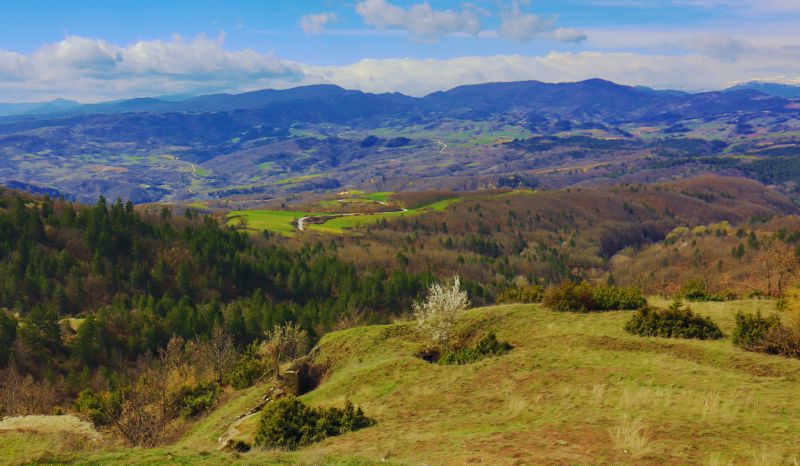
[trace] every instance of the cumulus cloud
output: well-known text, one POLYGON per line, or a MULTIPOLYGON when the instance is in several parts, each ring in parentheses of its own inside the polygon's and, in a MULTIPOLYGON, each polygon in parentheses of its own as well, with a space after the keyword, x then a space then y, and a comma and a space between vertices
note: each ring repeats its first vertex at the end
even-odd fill
POLYGON ((306 15, 301 18, 300 25, 304 32, 308 34, 322 34, 325 30, 326 26, 331 23, 337 21, 337 15, 334 13, 326 12, 324 13, 306 15))
POLYGON ((572 28, 557 27, 557 17, 542 18, 534 14, 523 12, 521 6, 529 4, 531 0, 513 0, 509 3, 498 1, 500 12, 500 27, 496 30, 484 29, 480 18, 492 16, 490 12, 471 3, 464 3, 460 11, 448 9, 436 10, 428 2, 413 4, 407 7, 402 7, 385 0, 361 0, 356 6, 356 11, 363 19, 364 23, 382 30, 393 29, 407 31, 413 38, 430 41, 434 41, 444 35, 471 35, 486 38, 502 37, 521 42, 528 42, 537 38, 547 38, 555 41, 577 43, 584 41, 588 37, 582 32, 572 28))
POLYGON ((69 36, 61 41, 43 46, 29 56, 0 50, 0 96, 5 100, 20 100, 36 96, 50 97, 55 96, 93 100, 177 92, 207 92, 225 89, 236 89, 257 84, 295 82, 302 78, 302 73, 296 65, 285 63, 272 53, 259 53, 250 49, 230 52, 224 48, 225 35, 221 34, 214 39, 202 35, 188 41, 177 35, 168 41, 156 40, 140 41, 127 46, 121 46, 99 39, 69 36))
POLYGON ((705 55, 717 58, 729 62, 735 62, 744 54, 755 50, 753 46, 747 41, 736 39, 726 35, 720 34, 709 34, 697 36, 690 40, 683 42, 684 46, 690 49, 701 53, 705 55))
POLYGON ((501 15, 501 24, 498 32, 500 36, 523 42, 527 42, 540 37, 547 37, 558 41, 578 43, 586 40, 587 36, 583 33, 575 29, 567 28, 556 28, 557 18, 552 18, 544 19, 534 14, 522 12, 521 3, 527 4, 530 2, 526 0, 519 1, 513 0, 509 9, 508 7, 501 15))
POLYGON ((767 52, 750 55, 748 59, 735 62, 716 59, 698 54, 686 55, 658 55, 622 52, 587 52, 577 53, 551 53, 541 56, 518 56, 462 57, 444 60, 392 59, 368 59, 346 66, 321 67, 302 65, 307 82, 327 82, 370 92, 385 92, 398 91, 413 95, 421 95, 466 84, 531 80, 550 82, 578 81, 598 77, 629 85, 646 85, 656 88, 696 91, 724 88, 740 82, 755 80, 790 82, 800 76, 800 62, 786 59, 789 52, 767 52))
POLYGON ((448 9, 436 10, 427 2, 412 5, 406 8, 401 7, 384 0, 362 0, 356 6, 356 11, 363 19, 365 23, 380 29, 397 28, 407 31, 415 38, 425 40, 435 40, 445 34, 462 33, 477 35, 481 30, 482 26, 480 18, 481 11, 467 3, 461 11, 448 9))

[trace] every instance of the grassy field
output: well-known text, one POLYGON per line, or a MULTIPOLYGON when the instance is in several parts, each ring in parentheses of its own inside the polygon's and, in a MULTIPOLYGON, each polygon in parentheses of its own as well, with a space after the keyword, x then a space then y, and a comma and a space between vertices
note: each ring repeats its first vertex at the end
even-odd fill
MULTIPOLYGON (((329 439, 294 453, 255 450, 242 455, 216 451, 216 440, 234 418, 254 402, 266 386, 241 392, 190 430, 177 445, 153 450, 127 449, 112 446, 84 448, 78 455, 54 456, 58 460, 95 464, 121 463, 158 464, 373 464, 383 462, 401 464, 791 464, 800 457, 796 434, 800 426, 798 388, 800 384, 800 361, 745 352, 732 346, 728 337, 717 342, 633 337, 622 330, 631 312, 579 314, 549 312, 535 305, 507 305, 468 311, 459 318, 458 332, 478 338, 490 330, 516 347, 509 354, 464 366, 438 366, 413 356, 427 342, 412 323, 355 328, 323 337, 317 362, 329 368, 329 378, 302 400, 314 406, 340 406, 350 399, 379 421, 375 427, 329 439)), ((772 301, 743 301, 730 303, 703 303, 692 306, 700 313, 712 317, 729 336, 736 311, 775 313, 772 301)), ((50 441, 32 445, 30 435, 3 436, 0 462, 13 463, 22 443, 27 444, 26 459, 37 458, 33 453, 44 448, 57 449, 50 441)), ((245 440, 251 439, 258 417, 242 429, 245 440)))
POLYGON ((237 211, 232 211, 227 215, 228 225, 235 226, 239 226, 244 218, 246 222, 247 229, 257 231, 268 231, 281 234, 288 236, 292 236, 296 230, 296 221, 302 217, 314 215, 321 215, 316 213, 293 211, 261 210, 241 210, 237 211))
MULTIPOLYGON (((174 464, 323 464, 371 464, 382 462, 401 464, 599 464, 791 464, 800 454, 795 434, 800 427, 798 389, 800 382, 800 361, 745 352, 732 346, 728 338, 714 342, 632 337, 621 330, 630 312, 583 314, 554 313, 532 305, 512 305, 470 310, 460 317, 458 332, 479 337, 491 329, 516 347, 509 354, 464 366, 441 366, 427 363, 413 356, 426 342, 411 323, 356 328, 326 335, 320 343, 319 363, 329 366, 331 375, 320 387, 302 398, 313 406, 341 405, 350 399, 379 421, 376 426, 328 440, 293 453, 259 451, 239 455, 216 451, 216 439, 237 416, 255 401, 266 387, 258 387, 240 393, 194 427, 176 445, 152 450, 88 447, 76 456, 42 458, 93 464, 121 463, 174 464)), ((695 310, 714 319, 730 335, 736 311, 775 313, 771 301, 694 304, 695 310)), ((0 462, 13 463, 30 434, 3 437, 0 462)), ((255 429, 256 418, 242 428, 246 440, 255 429)), ((51 439, 30 449, 54 448, 51 439)), ((41 458, 28 451, 27 460, 41 458)))
MULTIPOLYGON (((227 218, 227 224, 231 226, 239 226, 244 218, 249 231, 268 231, 288 236, 292 236, 297 233, 296 222, 300 217, 323 216, 328 214, 296 211, 262 210, 240 210, 228 212, 227 218)), ((459 198, 451 198, 403 212, 389 212, 338 217, 328 220, 322 224, 307 224, 306 229, 319 232, 333 234, 344 234, 350 229, 379 222, 384 219, 389 220, 406 216, 413 216, 433 211, 441 211, 461 199, 459 198)), ((373 193, 361 196, 360 198, 376 202, 386 202, 382 199, 388 199, 391 193, 373 193)))
POLYGON ((388 220, 419 215, 427 212, 440 211, 459 201, 459 198, 453 198, 444 200, 431 204, 404 212, 391 212, 339 217, 331 219, 320 225, 309 225, 309 229, 322 232, 342 234, 351 229, 367 225, 376 223, 382 220, 388 220))

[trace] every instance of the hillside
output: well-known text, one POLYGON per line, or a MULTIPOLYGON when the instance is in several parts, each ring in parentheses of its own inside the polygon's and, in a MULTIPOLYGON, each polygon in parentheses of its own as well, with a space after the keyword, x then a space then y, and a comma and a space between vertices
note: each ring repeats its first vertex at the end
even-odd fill
POLYGON ((0 118, 0 179, 3 183, 60 193, 89 203, 102 194, 111 199, 119 197, 139 202, 184 202, 245 196, 259 199, 351 189, 387 191, 431 189, 467 190, 508 186, 555 188, 617 181, 652 182, 706 172, 741 175, 780 186, 787 192, 796 193, 799 108, 793 99, 773 96, 751 89, 698 93, 657 92, 646 88, 625 86, 598 79, 572 83, 512 82, 464 86, 418 98, 395 93, 373 94, 330 86, 310 86, 284 90, 263 90, 240 94, 216 94, 175 101, 147 98, 80 106, 58 113, 0 118))
MULTIPOLYGON (((764 240, 783 227, 787 243, 800 226, 793 218, 798 212, 797 206, 787 197, 754 181, 735 177, 701 176, 684 180, 652 185, 627 184, 535 191, 527 190, 450 193, 460 199, 440 211, 427 211, 424 215, 392 214, 391 218, 347 230, 347 234, 331 235, 317 229, 293 237, 292 243, 336 241, 338 255, 345 260, 374 267, 436 273, 445 269, 479 285, 485 292, 470 295, 474 302, 491 303, 498 291, 519 281, 545 286, 571 276, 603 282, 614 280, 627 285, 645 287, 653 293, 673 292, 689 279, 710 274, 716 279, 722 273, 730 276, 737 291, 744 296, 763 287, 763 280, 752 280, 752 275, 737 272, 758 267, 752 253, 738 261, 730 256, 731 248, 746 240, 737 236, 739 228, 748 233, 755 229, 764 240), (681 251, 689 265, 675 259, 673 268, 663 264, 664 254, 672 259, 672 244, 664 240, 677 228, 690 230, 727 221, 724 237, 711 230, 702 238, 687 237, 681 251), (691 260, 696 249, 709 258, 693 266, 691 260), (768 219, 775 219, 775 228, 763 222, 768 219), (696 248, 691 244, 693 239, 699 241, 696 248), (670 287, 659 287, 665 280, 670 287), (649 280, 651 272, 659 276, 649 280), (684 273, 671 274, 679 268, 684 273)), ((399 201, 412 198, 409 193, 392 197, 399 201)), ((327 221, 321 227, 341 225, 341 221, 327 221)), ((449 194, 433 192, 429 196, 449 194)))
MULTIPOLYGON (((5 463, 42 458, 57 462, 163 464, 331 463, 336 464, 412 463, 443 464, 536 464, 615 463, 638 464, 777 464, 794 462, 800 455, 795 439, 798 403, 793 390, 800 376, 800 361, 745 352, 732 346, 728 338, 715 342, 633 337, 622 330, 629 312, 586 314, 553 313, 532 305, 513 305, 470 310, 458 320, 458 330, 465 338, 475 339, 492 330, 515 346, 511 353, 464 366, 442 366, 426 362, 414 356, 425 344, 412 323, 355 328, 325 335, 315 352, 315 363, 328 369, 322 385, 301 398, 314 406, 342 405, 346 399, 355 402, 378 421, 376 426, 325 441, 293 453, 274 453, 256 450, 238 455, 217 451, 217 437, 269 387, 265 384, 245 392, 198 423, 177 444, 153 450, 84 445, 81 452, 71 453, 53 439, 38 445, 36 434, 5 434, 0 460, 5 463)), ((727 335, 731 333, 735 311, 774 313, 772 301, 741 301, 722 304, 696 304, 695 310, 714 319, 727 335)), ((242 440, 252 439, 245 425, 242 440)))

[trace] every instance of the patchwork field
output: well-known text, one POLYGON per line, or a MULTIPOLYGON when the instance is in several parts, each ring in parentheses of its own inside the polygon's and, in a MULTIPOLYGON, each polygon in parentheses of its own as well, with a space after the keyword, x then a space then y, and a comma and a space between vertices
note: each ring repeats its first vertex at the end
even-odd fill
MULTIPOLYGON (((391 220, 406 217, 411 217, 429 212, 441 211, 460 200, 456 197, 439 201, 411 209, 407 209, 387 212, 361 213, 329 213, 274 210, 242 210, 232 211, 227 215, 228 225, 254 231, 267 231, 288 236, 292 236, 297 233, 297 221, 304 217, 322 217, 322 223, 306 223, 305 228, 312 231, 335 234, 345 234, 351 229, 379 222, 383 220, 391 220)), ((329 207, 335 205, 345 209, 357 207, 359 199, 382 203, 388 202, 390 193, 373 193, 340 201, 322 201, 319 205, 329 207), (355 202, 343 202, 351 199, 355 202)))
POLYGON ((281 234, 291 236, 297 231, 296 224, 298 219, 306 216, 321 215, 309 212, 289 211, 271 210, 246 210, 244 211, 232 211, 227 215, 228 225, 244 228, 255 231, 267 231, 281 234))

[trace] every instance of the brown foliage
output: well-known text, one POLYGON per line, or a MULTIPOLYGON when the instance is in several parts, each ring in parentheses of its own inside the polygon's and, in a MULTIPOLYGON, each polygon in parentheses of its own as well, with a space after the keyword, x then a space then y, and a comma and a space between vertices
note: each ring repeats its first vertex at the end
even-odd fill
POLYGON ((50 414, 56 404, 57 395, 54 385, 46 381, 36 382, 31 375, 23 375, 13 366, 0 372, 0 414, 17 415, 50 414))

